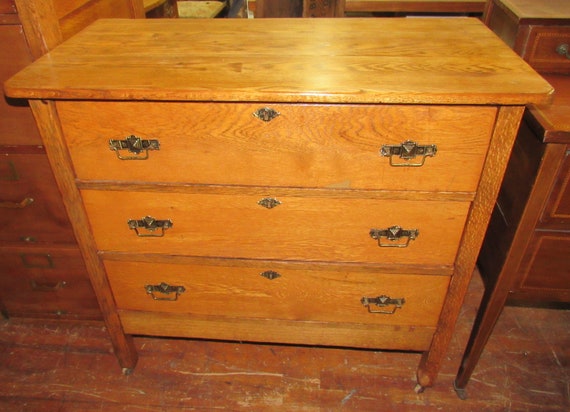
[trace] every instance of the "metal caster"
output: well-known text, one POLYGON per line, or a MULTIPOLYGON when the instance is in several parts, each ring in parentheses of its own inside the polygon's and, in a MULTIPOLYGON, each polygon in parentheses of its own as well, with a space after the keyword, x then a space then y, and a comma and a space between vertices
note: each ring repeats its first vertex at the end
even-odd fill
POLYGON ((458 388, 456 385, 456 381, 453 382, 454 389, 458 397, 462 400, 466 400, 467 398, 467 393, 465 388, 458 388))
POLYGON ((126 376, 128 376, 132 374, 134 370, 134 368, 122 368, 122 374, 126 376))
POLYGON ((425 388, 425 387, 421 385, 419 383, 415 385, 414 391, 416 394, 420 394, 424 392, 425 388))

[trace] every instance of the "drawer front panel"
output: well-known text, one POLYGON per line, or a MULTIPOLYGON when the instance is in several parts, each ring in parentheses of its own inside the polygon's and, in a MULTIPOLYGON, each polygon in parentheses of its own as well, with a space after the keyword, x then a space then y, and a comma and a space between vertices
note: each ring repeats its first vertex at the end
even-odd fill
MULTIPOLYGON (((362 262, 414 265, 451 265, 455 257, 469 206, 468 202, 425 202, 367 199, 278 197, 279 205, 271 209, 259 206, 260 196, 135 192, 120 192, 84 190, 82 194, 99 250, 139 253, 157 253, 202 256, 217 256, 268 259, 362 262), (161 237, 141 237, 126 223, 130 220, 140 220, 147 215, 159 220, 171 220, 173 224, 161 237), (370 229, 385 229, 397 225, 406 230, 419 230, 416 240, 410 240, 407 247, 380 247, 379 243, 400 246, 412 237, 403 235, 399 241, 389 242, 385 236, 376 241, 370 234, 370 229)), ((141 235, 162 235, 162 228, 152 232, 137 229, 141 235)))
POLYGON ((557 73, 567 73, 570 69, 570 27, 558 26, 537 26, 532 28, 529 37, 527 49, 523 56, 536 70, 544 72, 557 73))
MULTIPOLYGON (((264 270, 257 267, 208 266, 133 262, 106 261, 105 264, 118 309, 198 315, 223 316, 233 318, 249 318, 331 322, 417 326, 436 326, 450 277, 442 276, 388 274, 342 271, 306 270, 282 268, 275 270, 278 276, 271 280, 261 275, 264 270), (405 298, 400 308, 390 305, 383 307, 372 305, 371 310, 385 311, 389 313, 372 313, 360 302, 363 297, 375 297, 386 295, 393 299, 405 298), (150 295, 145 288, 162 284, 185 287, 181 294, 154 292, 150 295)), ((268 264, 266 271, 272 271, 272 266, 268 264)))
POLYGON ((0 250, 0 260, 2 264, 2 270, 0 274, 0 287, 2 291, 2 300, 10 316, 60 317, 90 319, 101 319, 101 314, 82 259, 78 250, 73 249, 36 249, 29 248, 20 250, 4 249, 0 250))
POLYGON ((532 290, 537 291, 544 290, 561 291, 570 292, 570 233, 556 232, 537 232, 533 237, 520 267, 521 279, 519 287, 522 291, 532 290))
POLYGON ((570 145, 566 145, 566 156, 559 170, 558 176, 554 185, 541 219, 541 226, 547 226, 552 229, 557 229, 570 231, 570 145))
POLYGON ((46 156, 42 154, 35 155, 28 154, 24 155, 0 155, 0 209, 2 213, 2 229, 0 233, 0 240, 7 241, 17 241, 75 243, 75 238, 46 156))
POLYGON ((193 316, 175 313, 131 311, 120 310, 119 314, 126 333, 169 337, 173 336, 195 338, 258 342, 269 342, 311 345, 321 345, 378 349, 376 348, 417 351, 425 351, 429 350, 436 327, 427 327, 375 324, 366 324, 321 322, 285 321, 270 319, 250 319, 215 316, 193 316))
POLYGON ((459 107, 336 105, 269 105, 280 114, 268 122, 251 115, 264 104, 142 103, 60 102, 58 108, 78 179, 94 180, 172 182, 270 186, 443 191, 475 191, 496 113, 495 107, 459 107), (400 145, 409 139, 421 146, 437 145, 437 154, 432 157, 419 156, 409 162, 426 163, 421 167, 390 167, 390 158, 379 154, 383 145, 400 145), (159 150, 149 150, 147 160, 120 160, 117 154, 128 158, 130 151, 115 152, 109 149, 109 139, 124 140, 132 134, 146 141, 159 140, 159 150))
MULTIPOLYGON (((26 101, 10 99, 3 96, 0 99, 0 145, 20 145, 24 144, 41 145, 41 139, 38 132, 30 109, 26 101)), ((3 45, 0 48, 0 83, 2 83, 32 62, 27 46, 26 40, 20 25, 0 25, 0 43, 3 45)))

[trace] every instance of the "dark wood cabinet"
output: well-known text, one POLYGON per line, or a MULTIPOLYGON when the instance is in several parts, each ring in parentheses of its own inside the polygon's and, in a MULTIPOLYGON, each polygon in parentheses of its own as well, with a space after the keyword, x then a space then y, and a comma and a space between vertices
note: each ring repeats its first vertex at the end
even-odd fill
MULTIPOLYGON (((26 101, 1 96, 0 103, 0 295, 2 314, 6 316, 54 317, 90 319, 101 319, 101 314, 63 202, 31 111, 26 101)), ((0 0, 0 82, 3 82, 30 63, 99 17, 144 17, 142 0, 83 0, 74 2, 55 0, 0 0)))
POLYGON ((455 384, 460 397, 466 397, 465 388, 498 318, 504 306, 510 304, 545 305, 570 303, 570 75, 570 56, 563 51, 570 43, 570 4, 565 0, 534 1, 524 0, 492 0, 488 5, 484 21, 509 45, 540 72, 555 87, 555 98, 550 106, 529 106, 524 115, 479 257, 478 264, 485 286, 485 291, 455 384))

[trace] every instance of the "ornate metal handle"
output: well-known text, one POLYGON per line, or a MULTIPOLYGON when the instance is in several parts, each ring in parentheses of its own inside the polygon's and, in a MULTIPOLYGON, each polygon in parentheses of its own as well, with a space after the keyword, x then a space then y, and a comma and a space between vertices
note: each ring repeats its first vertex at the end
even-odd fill
POLYGON ((173 226, 173 222, 170 220, 158 220, 150 216, 147 216, 139 220, 132 219, 127 222, 129 229, 134 230, 137 236, 142 237, 164 237, 165 231, 173 226), (143 228, 144 232, 138 230, 143 228))
POLYGON ((154 300, 169 301, 176 301, 180 295, 186 291, 185 286, 172 286, 163 282, 157 285, 144 285, 147 294, 149 294, 154 300))
POLYGON ((26 207, 34 202, 34 198, 27 197, 22 200, 23 201, 17 202, 0 201, 0 208, 17 209, 21 209, 26 207))
POLYGON ((569 46, 568 44, 559 44, 561 45, 557 46, 556 51, 559 55, 566 57, 568 59, 570 59, 569 46))
POLYGON ((408 140, 398 145, 383 145, 380 150, 380 156, 389 157, 391 166, 396 167, 418 167, 423 166, 427 157, 433 157, 437 152, 437 145, 418 145, 415 141, 408 140), (420 156, 422 158, 415 162, 410 161, 420 156), (402 159, 399 162, 393 159, 396 158, 402 159))
POLYGON ((399 226, 395 225, 385 229, 371 229, 369 233, 370 237, 378 241, 378 247, 394 247, 403 248, 408 246, 411 240, 415 240, 419 234, 419 229, 403 229, 399 226))
POLYGON ((122 160, 145 160, 149 158, 148 150, 159 150, 160 145, 158 140, 144 140, 134 135, 132 135, 123 140, 109 140, 109 148, 116 153, 117 157, 122 160), (124 156, 120 152, 125 151, 130 152, 130 155, 124 156))
POLYGON ((382 295, 374 298, 366 297, 362 297, 361 300, 362 305, 367 307, 370 313, 387 314, 394 314, 397 309, 402 308, 405 302, 405 298, 391 298, 385 295, 382 295), (382 308, 392 307, 392 309, 371 309, 371 305, 382 308))

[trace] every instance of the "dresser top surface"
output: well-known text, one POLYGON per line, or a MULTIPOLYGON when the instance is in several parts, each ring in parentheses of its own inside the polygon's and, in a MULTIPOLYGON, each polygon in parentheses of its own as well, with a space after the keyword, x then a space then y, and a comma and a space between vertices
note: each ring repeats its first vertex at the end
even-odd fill
POLYGON ((36 99, 83 99, 189 101, 259 101, 276 102, 464 104, 509 104, 546 103, 550 98, 552 87, 480 22, 472 18, 386 18, 339 19, 208 19, 100 20, 20 72, 5 84, 6 94, 12 97, 36 99))

